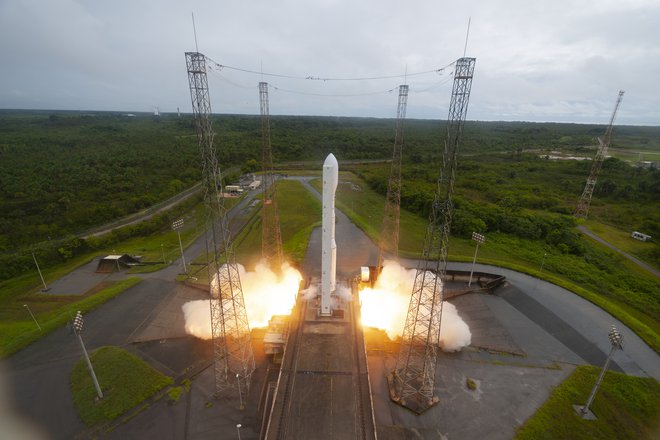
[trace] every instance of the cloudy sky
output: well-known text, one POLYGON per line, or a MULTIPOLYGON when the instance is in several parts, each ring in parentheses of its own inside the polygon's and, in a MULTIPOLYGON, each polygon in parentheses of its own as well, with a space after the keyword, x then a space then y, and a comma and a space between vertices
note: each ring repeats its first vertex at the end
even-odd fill
POLYGON ((257 84, 263 77, 231 68, 264 72, 263 80, 269 83, 270 114, 396 117, 397 87, 405 81, 410 85, 408 117, 446 119, 451 86, 452 66, 446 67, 463 55, 468 19, 472 18, 466 55, 477 58, 468 119, 587 122, 608 123, 619 88, 627 91, 616 120, 621 124, 660 125, 660 1, 654 0, 466 0, 460 1, 428 0, 111 0, 0 0, 0 108, 141 111, 191 111, 184 52, 195 50, 191 11, 195 14, 199 51, 223 67, 208 70, 213 112, 258 114, 259 108, 257 84), (305 78, 361 78, 395 76, 381 80, 323 81, 305 78), (269 73, 303 78, 290 80, 269 73))

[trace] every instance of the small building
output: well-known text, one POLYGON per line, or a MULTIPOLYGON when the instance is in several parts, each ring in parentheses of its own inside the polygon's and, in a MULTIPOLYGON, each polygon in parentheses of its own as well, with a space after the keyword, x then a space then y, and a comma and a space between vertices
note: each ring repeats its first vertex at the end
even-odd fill
POLYGON ((652 237, 651 236, 640 232, 634 231, 633 231, 631 235, 631 237, 640 241, 646 242, 651 240, 652 237))
POLYGON ((254 181, 250 183, 248 187, 249 187, 250 190, 254 190, 260 187, 261 185, 261 181, 259 180, 254 180, 254 181))
POLYGON ((121 255, 109 255, 100 259, 96 271, 98 273, 111 273, 115 271, 119 271, 123 268, 129 268, 140 264, 139 260, 126 254, 121 255))

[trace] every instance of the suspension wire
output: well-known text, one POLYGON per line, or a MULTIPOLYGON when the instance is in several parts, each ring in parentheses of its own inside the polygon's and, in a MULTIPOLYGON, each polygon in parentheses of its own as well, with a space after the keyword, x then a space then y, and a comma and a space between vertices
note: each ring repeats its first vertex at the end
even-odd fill
POLYGON ((359 93, 352 94, 346 93, 319 93, 298 91, 294 90, 286 89, 269 84, 269 87, 277 91, 288 93, 303 95, 313 96, 328 97, 354 97, 375 95, 391 93, 397 89, 396 87, 391 89, 371 92, 359 93))
POLYGON ((359 77, 326 77, 309 75, 307 76, 300 76, 267 72, 258 71, 232 66, 220 64, 206 55, 206 59, 212 63, 217 70, 229 69, 245 73, 281 78, 301 80, 326 81, 355 81, 376 80, 380 80, 400 78, 406 78, 410 76, 416 76, 425 75, 433 73, 442 74, 445 69, 455 64, 455 61, 452 62, 440 68, 419 72, 394 75, 386 75, 359 77))
MULTIPOLYGON (((393 87, 389 89, 359 93, 329 93, 309 92, 281 87, 271 83, 268 83, 269 88, 276 91, 293 94, 310 96, 325 97, 350 97, 371 96, 391 93, 397 90, 397 87, 393 87)), ((427 92, 444 85, 450 82, 453 78, 454 71, 451 71, 446 78, 423 89, 415 89, 414 87, 410 89, 410 93, 422 93, 427 92)), ((209 65, 212 73, 217 76, 220 80, 225 82, 236 88, 248 90, 251 90, 255 87, 240 84, 230 79, 226 76, 215 70, 209 65)))

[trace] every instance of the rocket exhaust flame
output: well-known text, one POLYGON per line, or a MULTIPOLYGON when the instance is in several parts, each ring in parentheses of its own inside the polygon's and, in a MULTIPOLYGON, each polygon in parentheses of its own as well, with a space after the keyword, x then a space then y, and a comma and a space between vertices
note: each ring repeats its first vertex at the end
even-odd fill
MULTIPOLYGON (((267 327, 269 319, 274 315, 288 315, 294 305, 299 288, 301 274, 287 263, 283 263, 280 276, 275 273, 262 262, 257 265, 254 271, 247 272, 241 264, 238 269, 244 295, 244 299, 250 327, 254 328, 267 327)), ((209 300, 198 300, 185 303, 182 307, 185 320, 185 329, 187 333, 205 340, 211 339, 211 323, 209 309, 209 300)), ((217 283, 214 279, 212 287, 217 293, 217 283)))
MULTIPOLYGON (((366 288, 360 291, 360 296, 363 326, 380 328, 386 331, 390 339, 394 340, 400 336, 404 326, 415 276, 415 269, 405 269, 396 262, 392 261, 385 261, 383 269, 376 283, 373 288, 366 288)), ((462 320, 453 304, 445 302, 443 305, 440 335, 440 348, 444 351, 458 351, 471 343, 471 333, 466 323, 462 320)))

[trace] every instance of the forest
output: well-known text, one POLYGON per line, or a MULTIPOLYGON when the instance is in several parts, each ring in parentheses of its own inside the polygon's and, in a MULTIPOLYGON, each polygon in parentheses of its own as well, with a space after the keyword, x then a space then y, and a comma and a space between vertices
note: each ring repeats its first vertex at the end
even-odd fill
MULTIPOLYGON (((48 260, 64 261, 87 248, 78 236, 87 229, 139 211, 194 185, 200 178, 200 161, 192 116, 134 114, 100 112, 0 111, 0 227, 1 279, 11 278, 31 266, 31 253, 49 255, 48 260)), ((579 240, 573 239, 571 212, 591 167, 590 161, 556 161, 548 159, 551 151, 593 157, 598 136, 605 132, 603 125, 467 121, 461 152, 453 233, 463 236, 474 230, 496 230, 531 239, 544 240, 574 254, 580 254, 579 240)), ((383 164, 354 169, 377 191, 385 193, 394 136, 394 120, 369 118, 272 116, 271 127, 274 159, 280 169, 295 161, 320 161, 331 151, 342 161, 381 160, 383 164)), ((654 168, 640 168, 613 157, 605 161, 592 203, 592 215, 619 228, 639 230, 660 237, 660 172, 654 168)), ((432 120, 407 120, 405 125, 404 184, 402 203, 408 210, 424 215, 428 214, 445 132, 445 122, 432 120)), ((245 172, 260 170, 261 136, 258 115, 215 115, 213 123, 221 168, 237 167, 245 172)), ((644 152, 644 157, 660 162, 660 127, 616 126, 612 146, 617 151, 644 152)), ((657 247, 646 259, 658 265, 657 247)), ((238 176, 225 175, 227 183, 238 176)))

